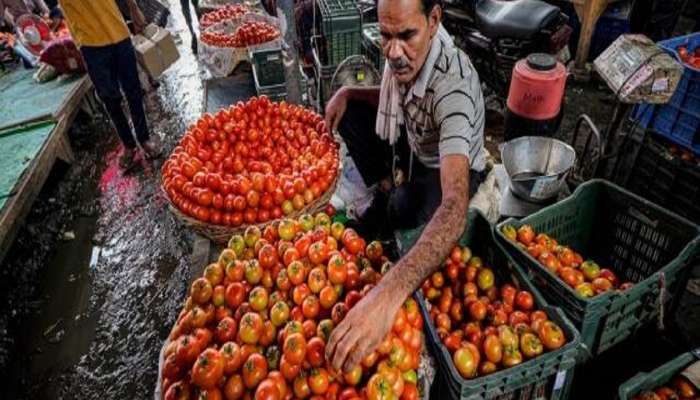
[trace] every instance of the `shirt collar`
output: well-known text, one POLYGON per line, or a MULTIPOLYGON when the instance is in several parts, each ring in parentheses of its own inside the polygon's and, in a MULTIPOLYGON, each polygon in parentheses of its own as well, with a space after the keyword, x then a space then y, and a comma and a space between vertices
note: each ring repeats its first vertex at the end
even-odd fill
POLYGON ((441 50, 441 42, 440 35, 436 34, 431 40, 431 47, 417 79, 410 89, 403 88, 402 92, 405 92, 405 103, 409 102, 413 96, 420 98, 424 97, 428 82, 441 50))

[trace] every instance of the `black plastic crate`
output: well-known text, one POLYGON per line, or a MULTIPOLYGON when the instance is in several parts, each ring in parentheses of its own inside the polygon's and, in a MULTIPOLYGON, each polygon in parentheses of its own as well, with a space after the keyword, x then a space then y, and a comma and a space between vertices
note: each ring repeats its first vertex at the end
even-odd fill
POLYGON ((370 23, 368 24, 363 24, 362 33, 362 46, 363 54, 372 62, 381 75, 383 73, 385 60, 381 45, 381 38, 378 23, 370 23))
POLYGON ((282 56, 282 51, 281 47, 252 50, 250 56, 251 62, 256 68, 258 81, 261 86, 265 86, 285 84, 284 68, 282 56))
POLYGON ((143 14, 147 22, 152 23, 161 27, 165 27, 167 24, 168 16, 170 15, 170 11, 160 1, 156 0, 137 0, 137 3, 143 14))
POLYGON ((253 77, 254 81, 255 89, 258 96, 265 95, 273 101, 279 101, 286 100, 287 96, 286 86, 285 82, 280 84, 266 85, 262 85, 259 80, 259 73, 255 64, 252 64, 253 77))
POLYGON ((670 151, 672 145, 649 136, 643 143, 629 173, 629 177, 624 185, 627 189, 671 210, 689 219, 695 223, 700 225, 700 167, 697 163, 684 161, 678 153, 670 151))

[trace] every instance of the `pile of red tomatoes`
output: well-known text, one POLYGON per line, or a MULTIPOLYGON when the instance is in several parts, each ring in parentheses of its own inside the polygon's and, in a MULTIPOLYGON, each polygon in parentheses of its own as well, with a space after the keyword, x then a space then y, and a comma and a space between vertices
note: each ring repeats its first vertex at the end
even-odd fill
POLYGON ((202 277, 193 282, 184 308, 170 334, 164 353, 161 387, 166 400, 183 399, 233 400, 240 399, 272 400, 296 398, 329 399, 398 399, 413 400, 418 397, 416 370, 419 364, 423 322, 416 301, 408 299, 395 317, 393 328, 379 348, 348 373, 335 372, 325 359, 325 345, 333 329, 341 322, 348 311, 359 302, 382 276, 376 269, 388 262, 378 241, 368 244, 356 233, 338 222, 332 223, 327 214, 321 213, 314 218, 307 214, 296 220, 284 219, 277 224, 270 224, 262 232, 255 226, 248 227, 243 235, 234 235, 217 261, 207 266, 202 277))
POLYGON ((272 25, 268 23, 260 21, 250 21, 244 23, 237 27, 234 33, 214 32, 202 32, 200 38, 203 43, 212 46, 220 47, 239 48, 265 43, 273 40, 279 37, 280 33, 278 29, 272 25))
POLYGON ((699 392, 695 387, 688 379, 681 375, 676 375, 671 381, 652 391, 646 391, 633 397, 632 400, 682 400, 684 399, 693 400, 698 398, 699 392))
POLYGON ((248 6, 241 4, 228 4, 216 10, 209 12, 203 15, 200 20, 200 28, 205 29, 217 23, 238 18, 249 12, 248 6))
POLYGON ((567 246, 561 245, 553 238, 543 233, 537 234, 530 225, 523 225, 516 230, 513 226, 507 225, 501 229, 504 235, 530 254, 534 258, 538 260, 540 264, 557 276, 580 296, 584 298, 590 298, 613 289, 626 290, 632 287, 634 283, 628 282, 621 283, 615 273, 609 269, 600 267, 595 261, 591 260, 584 261, 581 255, 567 246))
POLYGON ((545 352, 558 349, 566 343, 565 333, 555 322, 548 320, 547 314, 535 307, 533 295, 525 290, 520 290, 508 283, 498 286, 493 270, 485 265, 480 257, 473 256, 469 247, 455 247, 440 271, 435 272, 422 286, 423 295, 431 304, 429 313, 438 336, 452 356, 455 367, 463 378, 468 379, 486 375, 520 364, 545 352))
POLYGON ((677 48, 677 50, 679 55, 682 61, 693 68, 700 69, 700 47, 698 47, 693 51, 688 50, 687 46, 681 46, 677 48))
POLYGON ((299 211, 320 198, 333 185, 338 169, 338 152, 337 145, 325 127, 323 119, 317 114, 300 106, 273 102, 262 96, 252 98, 245 103, 240 102, 213 115, 205 114, 189 129, 162 168, 163 187, 172 204, 185 214, 206 223, 235 227, 245 224, 264 223, 299 211))

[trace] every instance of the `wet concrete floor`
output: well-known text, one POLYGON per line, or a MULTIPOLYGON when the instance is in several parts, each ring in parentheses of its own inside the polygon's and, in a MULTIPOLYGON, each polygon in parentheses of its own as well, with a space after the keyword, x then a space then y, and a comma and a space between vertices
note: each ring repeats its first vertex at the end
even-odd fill
MULTIPOLYGON (((34 206, 21 233, 0 268, 0 381, 0 399, 140 399, 152 397, 157 375, 158 352, 184 298, 188 283, 189 256, 193 236, 174 220, 160 194, 159 161, 125 176, 117 164, 121 149, 110 123, 79 115, 69 134, 78 160, 72 165, 57 164, 34 206)), ((185 26, 178 2, 172 1, 170 28, 181 40, 181 59, 160 79, 161 87, 148 93, 145 101, 151 132, 162 140, 167 155, 186 128, 201 114, 204 73, 190 51, 190 35, 185 26)))

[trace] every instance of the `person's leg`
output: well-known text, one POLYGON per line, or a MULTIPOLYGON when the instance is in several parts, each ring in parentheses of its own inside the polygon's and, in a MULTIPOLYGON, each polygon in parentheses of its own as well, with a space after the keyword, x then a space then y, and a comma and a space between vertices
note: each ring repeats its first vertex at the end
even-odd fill
POLYGON ((199 4, 199 0, 191 0, 191 2, 195 11, 195 13, 198 19, 201 19, 201 14, 199 4))
MULTIPOLYGON (((412 179, 395 189, 390 196, 388 208, 389 221, 388 225, 391 230, 400 229, 411 229, 428 223, 442 201, 442 192, 440 170, 425 167, 421 165, 415 166, 416 161, 414 158, 414 170, 412 179)), ((484 172, 470 171, 469 188, 469 199, 474 196, 484 179, 484 172)))
POLYGON ((137 139, 141 144, 146 143, 149 139, 149 133, 143 103, 143 94, 138 75, 136 58, 131 41, 128 39, 116 44, 117 60, 116 58, 118 80, 122 90, 126 96, 129 107, 132 122, 137 139))
MULTIPOLYGON (((192 14, 190 8, 190 0, 180 0, 183 15, 185 19, 188 28, 191 34, 192 42, 191 40, 191 45, 193 53, 197 54, 198 51, 197 46, 197 39, 196 35, 194 31, 192 20, 192 14)), ((195 11, 199 10, 198 9, 198 1, 193 0, 195 7, 195 11)))
POLYGON ((392 149, 388 142, 382 140, 375 134, 376 109, 365 102, 351 101, 347 104, 347 109, 339 125, 338 129, 358 170, 364 181, 365 185, 369 187, 391 176, 392 149))
POLYGON ((134 149, 136 144, 127 120, 121 105, 122 101, 122 95, 119 89, 119 82, 116 70, 116 59, 113 45, 102 47, 82 47, 81 50, 87 71, 96 89, 98 96, 105 106, 105 108, 122 142, 127 149, 134 149))

